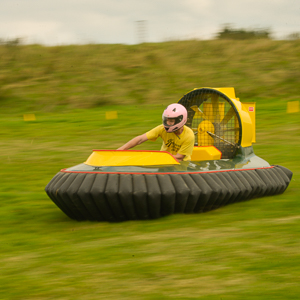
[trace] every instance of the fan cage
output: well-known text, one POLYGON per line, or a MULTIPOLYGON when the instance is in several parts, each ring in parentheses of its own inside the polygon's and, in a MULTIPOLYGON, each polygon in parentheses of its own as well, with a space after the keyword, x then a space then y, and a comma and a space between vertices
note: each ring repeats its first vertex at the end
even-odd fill
POLYGON ((242 126, 241 125, 241 120, 238 112, 232 101, 225 95, 217 90, 206 88, 196 89, 183 96, 178 102, 187 108, 188 118, 186 125, 194 131, 195 135, 195 146, 215 146, 222 154, 222 158, 229 159, 234 157, 238 148, 240 147, 242 126))

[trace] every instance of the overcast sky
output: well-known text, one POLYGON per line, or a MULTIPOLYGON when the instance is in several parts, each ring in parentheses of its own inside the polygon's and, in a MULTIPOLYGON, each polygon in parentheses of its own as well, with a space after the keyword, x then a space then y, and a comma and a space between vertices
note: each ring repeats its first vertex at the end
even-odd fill
POLYGON ((0 0, 0 39, 24 38, 26 43, 37 43, 50 45, 97 43, 112 43, 135 44, 141 42, 143 38, 145 42, 159 42, 177 39, 208 39, 214 36, 224 24, 231 24, 236 28, 254 29, 261 28, 271 29, 275 38, 282 38, 291 33, 300 32, 300 0, 167 0, 0 0))

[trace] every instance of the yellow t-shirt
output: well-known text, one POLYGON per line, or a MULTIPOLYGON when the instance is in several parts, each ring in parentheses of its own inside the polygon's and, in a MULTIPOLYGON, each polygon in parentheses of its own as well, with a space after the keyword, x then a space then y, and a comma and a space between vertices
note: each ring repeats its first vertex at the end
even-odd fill
POLYGON ((189 127, 185 126, 184 127, 183 131, 180 135, 176 135, 173 131, 172 133, 167 133, 162 124, 145 133, 148 139, 148 140, 155 141, 159 137, 163 138, 163 143, 160 150, 169 152, 173 155, 180 154, 185 155, 184 161, 191 161, 191 155, 193 150, 195 137, 193 131, 189 127))

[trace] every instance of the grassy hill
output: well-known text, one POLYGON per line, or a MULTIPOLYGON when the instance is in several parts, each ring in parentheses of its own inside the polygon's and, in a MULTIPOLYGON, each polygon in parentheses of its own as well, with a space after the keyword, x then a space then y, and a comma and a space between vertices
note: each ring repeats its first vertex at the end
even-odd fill
MULTIPOLYGON (((210 41, 186 41, 128 46, 122 45, 92 45, 52 47, 30 46, 0 46, 0 296, 4 300, 27 300, 156 299, 295 299, 299 298, 300 254, 299 232, 300 218, 299 200, 300 194, 300 130, 299 113, 286 113, 287 101, 300 101, 300 41, 210 41), (161 122, 161 114, 165 105, 176 101, 185 93, 196 87, 234 86, 241 101, 257 101, 257 142, 254 146, 255 153, 272 164, 284 165, 295 173, 285 194, 230 205, 208 213, 191 215, 174 215, 151 221, 133 221, 121 223, 89 222, 77 222, 69 219, 54 205, 44 192, 44 187, 59 170, 84 162, 93 149, 115 149, 137 134, 142 133, 161 122), (24 121, 23 114, 34 113, 37 121, 24 121), (106 112, 117 111, 118 119, 106 119, 106 112)), ((138 149, 159 149, 160 141, 141 145, 138 149)))
POLYGON ((22 46, 0 45, 0 103, 6 107, 17 106, 27 110, 40 111, 51 111, 57 108, 91 108, 108 104, 115 104, 168 103, 176 101, 186 92, 196 87, 215 87, 234 86, 240 98, 245 101, 252 99, 268 99, 279 98, 287 100, 298 99, 300 87, 300 41, 251 40, 241 41, 213 40, 211 41, 185 41, 154 44, 144 44, 128 46, 124 45, 95 45, 44 47, 36 45, 22 46))

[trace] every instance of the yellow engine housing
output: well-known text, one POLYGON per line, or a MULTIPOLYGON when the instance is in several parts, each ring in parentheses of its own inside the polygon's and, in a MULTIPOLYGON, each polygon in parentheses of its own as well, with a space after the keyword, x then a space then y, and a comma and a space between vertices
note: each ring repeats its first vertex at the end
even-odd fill
POLYGON ((256 108, 255 106, 255 102, 246 102, 244 103, 240 102, 239 98, 236 97, 234 88, 232 87, 228 87, 230 88, 212 88, 222 93, 227 96, 231 100, 238 112, 241 120, 242 134, 241 146, 244 147, 248 147, 252 145, 252 143, 256 143, 256 133, 255 112, 256 108))
POLYGON ((192 161, 196 161, 213 160, 218 160, 222 158, 222 154, 218 149, 213 146, 203 146, 197 147, 196 145, 193 149, 193 152, 191 158, 192 161))

